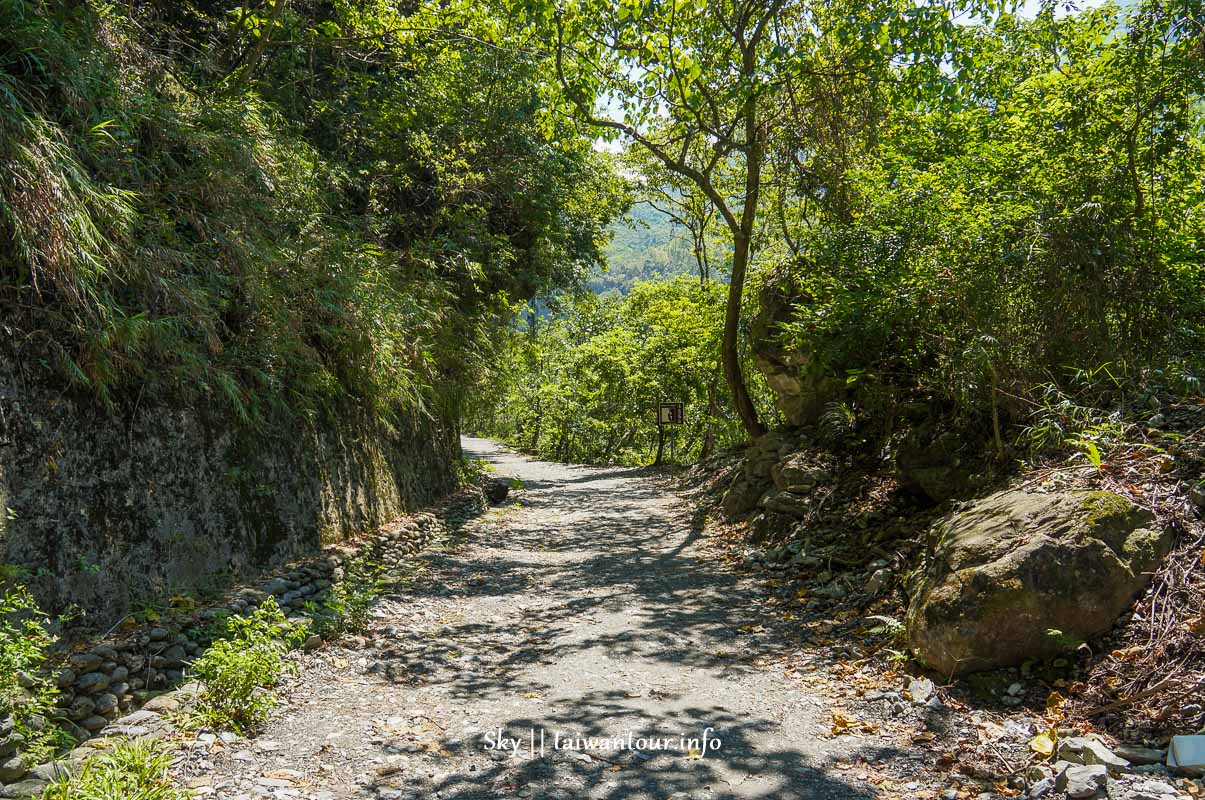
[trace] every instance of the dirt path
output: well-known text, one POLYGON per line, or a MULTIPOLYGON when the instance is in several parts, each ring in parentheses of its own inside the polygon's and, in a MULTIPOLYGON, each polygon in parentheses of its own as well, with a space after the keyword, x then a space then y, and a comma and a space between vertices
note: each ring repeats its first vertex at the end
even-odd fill
POLYGON ((831 766, 855 751, 868 760, 916 757, 887 747, 823 735, 830 725, 826 698, 810 695, 775 669, 753 667, 754 656, 775 646, 743 581, 704 553, 684 502, 629 470, 575 467, 524 459, 483 440, 465 439, 465 450, 524 483, 508 505, 470 523, 462 548, 425 555, 421 569, 398 586, 380 608, 372 633, 356 649, 338 648, 311 655, 271 727, 253 741, 198 743, 188 765, 202 796, 225 798, 633 798, 869 798, 876 794, 831 766), (607 737, 629 742, 643 737, 672 741, 673 750, 565 750, 565 737, 607 737), (499 732, 520 740, 518 753, 490 749, 499 732))

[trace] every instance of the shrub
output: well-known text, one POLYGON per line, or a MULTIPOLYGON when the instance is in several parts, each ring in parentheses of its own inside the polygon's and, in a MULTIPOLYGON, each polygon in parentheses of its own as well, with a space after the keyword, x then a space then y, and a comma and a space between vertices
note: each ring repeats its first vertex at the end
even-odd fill
POLYGON ((217 640, 193 666, 193 671, 204 684, 196 717, 199 722, 211 728, 229 727, 241 733, 264 724, 276 701, 276 696, 269 690, 276 686, 289 667, 284 658, 300 632, 288 623, 274 599, 269 598, 251 616, 233 616, 226 621, 229 638, 217 640))
POLYGON ((14 586, 6 589, 0 603, 0 717, 13 714, 16 731, 25 738, 25 758, 32 763, 50 755, 61 732, 46 722, 46 714, 53 706, 57 688, 46 676, 39 674, 39 669, 45 661, 47 648, 55 641, 49 630, 49 619, 40 609, 29 591, 24 586, 14 586))
POLYGON ((61 778, 46 789, 41 800, 159 800, 184 800, 188 797, 186 793, 173 787, 168 776, 170 758, 157 743, 138 741, 119 742, 111 752, 87 760, 78 775, 61 778))
POLYGON ((385 567, 362 556, 348 562, 345 568, 345 580, 332 588, 330 595, 321 605, 311 603, 306 605, 313 618, 313 631, 325 639, 347 632, 358 633, 367 630, 371 621, 371 607, 382 592, 382 575, 385 567))

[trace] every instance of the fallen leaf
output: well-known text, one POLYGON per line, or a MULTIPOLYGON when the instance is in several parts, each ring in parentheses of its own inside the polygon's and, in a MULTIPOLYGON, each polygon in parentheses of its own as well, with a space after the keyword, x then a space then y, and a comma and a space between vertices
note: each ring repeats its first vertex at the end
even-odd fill
POLYGON ((1029 742, 1029 748, 1033 751, 1045 757, 1053 755, 1058 737, 1056 728, 1052 728, 1033 737, 1029 742))
POLYGON ((1048 696, 1046 704, 1046 712, 1047 718, 1057 720, 1063 718, 1063 707, 1067 701, 1063 695, 1056 691, 1052 691, 1048 696))

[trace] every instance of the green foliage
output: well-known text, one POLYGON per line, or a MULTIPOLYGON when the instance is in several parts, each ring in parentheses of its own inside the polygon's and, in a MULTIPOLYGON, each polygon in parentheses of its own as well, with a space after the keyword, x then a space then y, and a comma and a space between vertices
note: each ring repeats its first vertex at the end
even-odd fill
POLYGON ((62 734, 46 720, 59 692, 53 682, 39 671, 46 659, 47 650, 54 641, 49 629, 50 620, 40 609, 26 587, 9 583, 0 599, 0 717, 13 714, 16 732, 24 737, 23 756, 31 764, 38 763, 50 755, 62 734))
POLYGON ((480 459, 474 459, 462 455, 456 466, 458 484, 463 485, 471 485, 477 483, 488 474, 496 471, 492 464, 480 459))
POLYGON ((606 249, 606 269, 590 277, 589 289, 600 296, 626 295, 637 282, 665 280, 696 271, 689 239, 669 215, 646 203, 640 203, 634 206, 626 218, 612 226, 612 238, 606 249))
POLYGON ((285 656, 298 637, 305 634, 289 624, 273 598, 269 597, 249 616, 234 615, 226 621, 227 637, 214 642, 193 665, 193 671, 203 684, 195 720, 214 729, 228 727, 240 732, 253 730, 264 723, 277 701, 270 689, 276 686, 288 668, 285 656))
MULTIPOLYGON (((531 315, 526 330, 511 331, 504 366, 494 373, 491 390, 470 413, 469 424, 483 432, 504 437, 515 445, 557 460, 639 464, 655 460, 660 443, 664 445, 663 458, 688 459, 708 448, 733 444, 741 438, 739 425, 723 412, 728 397, 718 364, 725 287, 682 276, 674 281, 636 283, 626 297, 581 298, 563 318, 548 320, 531 315), (686 424, 658 430, 656 409, 661 401, 685 402, 686 424)), ((763 402, 767 399, 764 387, 759 388, 763 402)))
POLYGON ((157 800, 187 800, 190 794, 174 787, 168 773, 171 757, 160 744, 141 740, 117 742, 111 751, 88 758, 77 775, 58 779, 47 788, 41 796, 41 800, 157 800))
POLYGON ((348 561, 344 566, 345 574, 344 580, 333 586, 328 597, 321 604, 307 603, 307 609, 311 615, 313 632, 327 639, 346 633, 364 633, 371 625, 371 608, 383 591, 382 576, 385 570, 383 566, 362 555, 348 561))
MULTIPOLYGON (((1167 391, 1198 393, 1205 342, 1205 275, 1198 245, 1205 233, 1202 68, 1191 54, 1199 39, 1185 34, 1196 22, 1169 6, 1143 2, 1123 11, 1113 5, 1057 18, 1047 9, 1030 22, 1007 14, 959 33, 961 68, 950 76, 952 91, 918 104, 910 95, 896 95, 876 115, 873 140, 855 132, 839 144, 842 152, 859 152, 841 170, 843 207, 787 193, 783 241, 768 246, 764 279, 794 300, 790 320, 779 329, 780 345, 806 355, 806 371, 818 377, 863 373, 852 395, 877 387, 898 399, 922 397, 933 407, 990 428, 992 416, 1024 428, 1023 445, 1032 452, 1058 448, 1110 412, 1091 411, 1092 423, 1069 407, 1115 409, 1126 392, 1137 398, 1159 381, 1167 391), (1188 375, 1185 381, 1166 380, 1172 372, 1188 375)), ((1091 463, 1098 463, 1104 446, 1082 446, 1091 463)))
POLYGON ((383 3, 274 4, 272 14, 205 5, 129 6, 0 0, 0 165, 9 179, 0 183, 0 308, 5 319, 5 345, 27 363, 108 404, 165 396, 255 422, 309 415, 349 402, 383 418, 431 409, 441 390, 471 376, 512 302, 579 282, 601 257, 606 227, 625 200, 621 184, 587 142, 539 110, 546 65, 518 51, 490 10, 429 6, 403 11, 383 3))

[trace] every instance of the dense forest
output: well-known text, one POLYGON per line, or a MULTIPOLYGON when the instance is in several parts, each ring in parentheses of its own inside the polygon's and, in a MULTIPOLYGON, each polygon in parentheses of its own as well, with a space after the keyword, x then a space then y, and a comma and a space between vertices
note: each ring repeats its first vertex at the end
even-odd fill
POLYGON ((687 400, 684 459, 707 455, 713 439, 730 446, 779 419, 798 425, 820 421, 865 443, 904 435, 939 418, 996 461, 1111 439, 1119 407, 1156 414, 1161 393, 1199 395, 1205 288, 1202 264, 1202 20, 1196 4, 1152 2, 1068 12, 1052 2, 1027 15, 989 3, 967 5, 979 23, 927 6, 897 15, 891 5, 766 4, 715 14, 701 6, 628 6, 599 34, 588 11, 549 13, 566 109, 587 129, 629 143, 620 165, 637 195, 669 211, 703 289, 666 307, 640 298, 682 295, 684 282, 643 286, 628 300, 581 301, 562 320, 512 331, 511 359, 495 380, 501 399, 483 418, 483 428, 553 457, 648 462, 658 453, 657 401, 687 400), (624 97, 618 114, 597 99, 624 97))
POLYGON ((568 119, 544 111, 545 59, 524 44, 530 36, 503 10, 277 1, 231 8, 222 3, 113 5, 5 0, 0 11, 0 295, 5 311, 4 347, 21 363, 111 405, 132 405, 140 395, 177 397, 183 405, 230 408, 245 422, 301 417, 348 402, 381 414, 431 403, 437 393, 469 377, 513 307, 544 292, 580 286, 606 243, 604 229, 627 201, 623 184, 568 119))
POLYGON ((639 281, 664 280, 696 271, 697 267, 692 239, 688 229, 678 224, 674 217, 650 202, 639 202, 633 206, 626 216, 612 225, 610 232, 611 238, 604 252, 606 262, 598 267, 588 282, 588 288, 594 293, 601 296, 625 295, 639 281))

